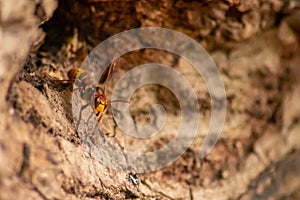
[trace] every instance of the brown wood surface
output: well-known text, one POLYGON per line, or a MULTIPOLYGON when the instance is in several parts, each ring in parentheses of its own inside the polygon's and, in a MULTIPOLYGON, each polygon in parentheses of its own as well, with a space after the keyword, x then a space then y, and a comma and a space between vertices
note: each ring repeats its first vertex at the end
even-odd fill
MULTIPOLYGON (((300 28, 300 2, 296 0, 154 0, 62 0, 58 2, 51 0, 0 0, 0 199, 135 199, 275 199, 300 199, 300 102, 300 28), (138 191, 128 180, 126 172, 112 170, 93 158, 84 146, 75 129, 72 117, 71 87, 67 84, 55 80, 67 78, 67 71, 73 67, 78 67, 88 53, 100 42, 113 35, 129 29, 149 26, 162 27, 179 31, 198 41, 209 53, 219 68, 226 88, 227 100, 227 117, 221 137, 211 153, 204 159, 200 160, 198 155, 199 149, 210 120, 210 96, 204 83, 186 61, 169 53, 157 50, 147 50, 132 52, 121 57, 116 75, 112 79, 112 83, 125 72, 137 65, 152 62, 160 63, 171 66, 183 75, 191 82, 201 106, 201 124, 195 141, 181 157, 170 165, 158 171, 139 175, 140 183, 138 191)), ((177 128, 180 118, 178 102, 173 94, 164 88, 150 85, 137 90, 131 100, 130 109, 133 119, 140 124, 146 124, 149 120, 148 111, 151 104, 156 103, 164 104, 168 113, 168 121, 161 135, 145 142, 133 140, 124 135, 115 125, 109 110, 104 118, 102 125, 109 139, 119 145, 131 149, 153 150, 163 146, 173 138, 172 131, 177 128)))

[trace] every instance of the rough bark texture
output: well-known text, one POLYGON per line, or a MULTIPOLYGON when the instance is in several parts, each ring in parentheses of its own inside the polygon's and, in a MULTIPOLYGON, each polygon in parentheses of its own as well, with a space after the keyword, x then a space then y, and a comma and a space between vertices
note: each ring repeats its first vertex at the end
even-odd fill
MULTIPOLYGON (((295 0, 282 1, 278 0, 185 0, 144 0, 136 1, 92 0, 69 0, 57 2, 53 0, 0 0, 0 90, 0 199, 123 199, 127 198, 158 199, 300 199, 300 124, 299 120, 300 112, 300 2, 295 0), (108 37, 125 30, 148 26, 159 26, 179 31, 197 40, 210 54, 221 71, 227 94, 227 117, 221 137, 211 153, 202 161, 197 155, 210 120, 210 97, 204 82, 199 82, 198 76, 188 63, 178 57, 162 51, 151 50, 132 52, 120 58, 119 72, 123 73, 139 64, 151 62, 162 63, 173 67, 190 81, 197 95, 201 109, 201 125, 194 143, 177 161, 159 171, 139 175, 140 179, 139 191, 128 179, 127 172, 110 170, 91 156, 82 143, 72 122, 71 92, 70 88, 65 89, 51 79, 66 79, 68 70, 79 65, 90 50, 96 45, 108 37)), ((131 115, 137 123, 148 123, 148 107, 155 102, 165 104, 169 119, 162 135, 143 143, 127 138, 115 125, 110 112, 105 116, 102 123, 110 139, 121 146, 133 149, 152 150, 162 147, 172 139, 174 129, 178 128, 179 108, 175 96, 164 88, 155 86, 147 86, 138 90, 131 99, 131 115)))

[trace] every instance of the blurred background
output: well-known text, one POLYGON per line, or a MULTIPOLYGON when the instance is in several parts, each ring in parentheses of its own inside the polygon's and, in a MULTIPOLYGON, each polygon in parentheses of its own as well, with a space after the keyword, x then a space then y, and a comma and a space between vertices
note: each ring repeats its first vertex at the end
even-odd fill
MULTIPOLYGON (((0 0, 0 83, 1 87, 0 122, 0 199, 181 199, 292 199, 300 199, 300 138, 300 103, 300 0, 294 0, 102 0, 14 0, 8 1, 0 0), (110 92, 116 81, 129 70, 139 65, 147 63, 160 63, 175 69, 189 81, 196 93, 201 110, 199 127, 194 142, 180 158, 168 166, 158 171, 139 175, 139 188, 128 180, 128 172, 111 170, 93 158, 84 146, 73 124, 71 100, 72 86, 60 80, 68 80, 67 73, 70 69, 78 67, 93 48, 106 39, 120 32, 139 27, 160 27, 178 31, 196 40, 211 56, 221 73, 225 86, 227 98, 227 115, 222 134, 216 145, 207 157, 199 159, 199 150, 208 128, 211 115, 211 102, 210 95, 202 78, 188 62, 180 57, 165 51, 153 49, 133 51, 119 58, 118 67, 107 85, 110 92)), ((150 152, 166 145, 175 137, 179 127, 181 114, 178 101, 173 93, 166 88, 156 85, 147 85, 136 90, 130 101, 130 114, 137 124, 144 125, 149 122, 149 109, 152 104, 158 103, 164 106, 168 114, 167 124, 159 134, 151 139, 139 140, 126 135, 116 126, 109 108, 100 125, 108 139, 114 144, 128 151, 150 152)), ((111 97, 108 91, 107 98, 111 97)))

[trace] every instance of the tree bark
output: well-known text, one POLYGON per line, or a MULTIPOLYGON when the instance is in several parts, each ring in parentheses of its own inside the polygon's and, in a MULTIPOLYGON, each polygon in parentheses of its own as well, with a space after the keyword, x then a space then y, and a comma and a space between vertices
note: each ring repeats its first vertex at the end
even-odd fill
MULTIPOLYGON (((300 2, 296 0, 281 1, 277 0, 164 0, 117 1, 113 0, 68 0, 64 1, 44 0, 37 1, 23 0, 0 1, 0 82, 1 86, 0 105, 0 199, 195 199, 300 199, 300 192, 300 139, 300 106, 298 102, 300 98, 300 2), (160 27, 178 31, 194 39, 205 48, 216 64, 222 76, 226 91, 226 119, 221 136, 211 152, 202 160, 199 156, 199 151, 209 125, 211 114, 211 99, 205 83, 186 60, 176 55, 160 50, 149 49, 130 52, 119 59, 118 68, 111 81, 112 85, 126 72, 138 65, 146 63, 160 63, 175 69, 188 80, 196 93, 201 110, 200 117, 201 122, 193 144, 174 162, 160 170, 146 173, 139 173, 139 187, 129 180, 129 170, 117 170, 111 169, 95 158, 84 144, 83 139, 74 126, 72 111, 72 89, 66 81, 57 81, 67 79, 67 71, 79 66, 91 50, 102 41, 113 35, 130 29, 149 26, 160 27)), ((163 104, 168 114, 168 120, 160 135, 144 141, 131 138, 119 129, 112 118, 112 114, 109 108, 100 123, 109 141, 122 148, 129 150, 151 151, 161 148, 172 140, 180 122, 180 107, 175 95, 162 86, 149 85, 138 89, 133 95, 130 101, 131 116, 136 123, 145 125, 150 121, 148 113, 150 106, 155 103, 163 104)))

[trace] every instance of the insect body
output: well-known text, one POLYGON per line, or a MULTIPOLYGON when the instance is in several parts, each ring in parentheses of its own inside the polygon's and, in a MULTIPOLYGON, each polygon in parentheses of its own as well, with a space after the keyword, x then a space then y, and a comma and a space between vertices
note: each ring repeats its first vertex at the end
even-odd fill
MULTIPOLYGON (((69 82, 74 83, 77 85, 80 95, 81 98, 87 102, 87 104, 81 107, 79 115, 79 118, 76 127, 77 129, 81 118, 81 114, 84 109, 89 105, 93 107, 95 113, 98 118, 98 122, 100 122, 104 113, 109 105, 114 102, 121 102, 130 103, 127 101, 121 100, 117 100, 111 101, 107 100, 105 93, 105 89, 99 84, 102 84, 110 79, 116 65, 116 62, 113 62, 104 72, 100 79, 100 83, 95 83, 89 76, 89 75, 84 69, 80 68, 75 68, 71 69, 68 73, 69 82)), ((92 116, 91 114, 89 118, 92 116)))

